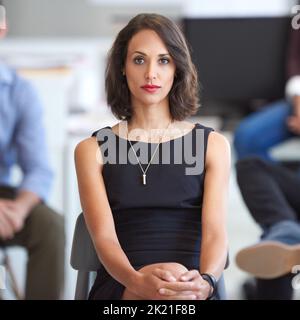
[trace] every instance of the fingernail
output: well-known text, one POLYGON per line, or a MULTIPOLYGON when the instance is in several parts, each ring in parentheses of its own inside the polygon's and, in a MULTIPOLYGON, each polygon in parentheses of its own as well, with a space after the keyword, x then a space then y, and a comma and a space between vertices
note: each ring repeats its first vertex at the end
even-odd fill
POLYGON ((184 276, 181 277, 182 280, 186 280, 187 278, 184 276))
POLYGON ((165 293, 165 289, 161 288, 160 290, 159 288, 159 293, 164 294, 165 293))
POLYGON ((171 280, 169 281, 173 281, 173 282, 177 280, 175 279, 177 278, 173 277, 168 278, 171 280))

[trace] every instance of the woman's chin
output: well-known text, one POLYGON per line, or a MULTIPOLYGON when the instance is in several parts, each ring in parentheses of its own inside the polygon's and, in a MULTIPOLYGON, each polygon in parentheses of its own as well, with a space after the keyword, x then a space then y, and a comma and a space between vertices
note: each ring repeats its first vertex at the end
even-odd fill
POLYGON ((145 96, 142 98, 137 100, 143 105, 156 105, 162 103, 165 99, 166 98, 162 98, 157 96, 151 95, 153 96, 148 95, 150 96, 145 96))

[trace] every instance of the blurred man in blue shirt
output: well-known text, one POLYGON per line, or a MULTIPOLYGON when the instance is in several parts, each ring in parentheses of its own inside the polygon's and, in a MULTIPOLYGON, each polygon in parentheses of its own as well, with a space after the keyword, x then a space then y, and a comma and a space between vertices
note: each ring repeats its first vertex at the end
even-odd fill
MULTIPOLYGON (((61 298, 64 281, 64 248, 65 242, 63 217, 55 212, 45 204, 50 191, 53 178, 53 173, 49 165, 45 134, 42 117, 43 109, 35 91, 28 81, 23 79, 12 69, 0 62, 0 248, 19 245, 25 247, 28 252, 27 272, 25 294, 25 299, 57 299, 61 298), (13 187, 11 183, 11 171, 14 165, 18 165, 23 173, 22 181, 18 187, 13 187)), ((5 30, 1 29, 0 33, 4 36, 5 30)))

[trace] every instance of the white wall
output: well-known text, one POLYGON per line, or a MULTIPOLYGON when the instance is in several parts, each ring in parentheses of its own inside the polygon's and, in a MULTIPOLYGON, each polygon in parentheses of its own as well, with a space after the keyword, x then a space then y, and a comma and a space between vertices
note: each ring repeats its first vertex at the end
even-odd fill
POLYGON ((187 0, 183 2, 186 4, 182 7, 184 16, 189 17, 255 17, 278 16, 285 16, 291 14, 291 8, 298 0, 199 0, 187 0))
POLYGON ((168 1, 164 6, 164 1, 161 1, 162 5, 157 8, 156 4, 143 6, 143 0, 134 6, 126 6, 127 0, 117 6, 111 5, 111 1, 106 1, 106 5, 95 5, 91 2, 86 0, 7 0, 4 3, 6 8, 9 27, 8 36, 15 37, 95 37, 115 35, 120 29, 123 24, 127 23, 130 18, 141 12, 155 12, 164 14, 168 16, 176 18, 180 15, 180 9, 177 4, 171 5, 168 1))

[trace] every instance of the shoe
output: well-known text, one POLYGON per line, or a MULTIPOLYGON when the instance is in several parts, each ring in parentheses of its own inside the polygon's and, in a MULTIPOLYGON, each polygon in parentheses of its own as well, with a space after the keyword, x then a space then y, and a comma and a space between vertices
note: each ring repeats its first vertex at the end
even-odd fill
POLYGON ((274 241, 263 241, 255 245, 246 248, 239 251, 236 257, 236 262, 239 268, 251 274, 257 278, 266 279, 273 279, 292 272, 293 267, 300 264, 300 245, 289 245, 274 241))

